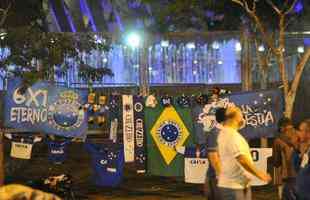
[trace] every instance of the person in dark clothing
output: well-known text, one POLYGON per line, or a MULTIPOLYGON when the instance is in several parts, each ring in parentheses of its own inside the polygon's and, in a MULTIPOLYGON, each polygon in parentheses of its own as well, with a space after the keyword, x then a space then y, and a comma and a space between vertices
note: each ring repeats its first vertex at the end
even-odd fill
POLYGON ((297 158, 300 159, 297 161, 298 165, 297 167, 294 168, 298 169, 298 173, 296 179, 296 188, 298 196, 298 200, 309 200, 310 198, 310 193, 309 189, 310 183, 310 119, 306 119, 308 120, 305 120, 301 123, 300 124, 298 128, 302 137, 302 142, 299 149, 299 154, 297 158))
POLYGON ((273 148, 273 155, 274 177, 274 185, 278 186, 278 190, 279 198, 288 200, 297 198, 296 189, 296 172, 295 168, 293 164, 293 154, 296 149, 298 149, 297 131, 294 128, 291 120, 287 118, 282 118, 284 119, 280 119, 278 124, 280 133, 274 141, 273 148))

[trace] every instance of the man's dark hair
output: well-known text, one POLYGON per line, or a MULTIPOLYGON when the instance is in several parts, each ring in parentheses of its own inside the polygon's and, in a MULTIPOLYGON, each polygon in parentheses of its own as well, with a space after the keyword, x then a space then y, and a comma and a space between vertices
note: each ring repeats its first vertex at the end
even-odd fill
POLYGON ((283 128, 290 125, 293 125, 292 120, 286 117, 281 118, 278 122, 278 129, 280 132, 282 127, 283 128))
POLYGON ((226 109, 224 108, 217 108, 215 114, 216 120, 219 124, 220 123, 226 120, 225 117, 226 109))

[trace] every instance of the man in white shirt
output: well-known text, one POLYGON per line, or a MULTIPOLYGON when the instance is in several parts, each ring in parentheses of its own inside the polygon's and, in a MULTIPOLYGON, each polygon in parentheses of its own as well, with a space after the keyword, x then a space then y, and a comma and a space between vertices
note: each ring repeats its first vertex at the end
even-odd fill
POLYGON ((271 182, 271 177, 267 174, 259 170, 254 166, 252 158, 250 153, 250 149, 248 143, 238 131, 245 124, 241 110, 235 106, 229 106, 226 110, 225 115, 225 119, 223 128, 220 131, 218 138, 218 151, 220 159, 221 166, 219 175, 218 186, 220 189, 223 200, 251 200, 250 178, 249 174, 253 175, 265 182, 271 182))

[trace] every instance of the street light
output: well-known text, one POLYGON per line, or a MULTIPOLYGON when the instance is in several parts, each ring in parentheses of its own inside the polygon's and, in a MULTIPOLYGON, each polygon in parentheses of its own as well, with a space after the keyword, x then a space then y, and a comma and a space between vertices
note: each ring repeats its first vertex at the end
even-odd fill
POLYGON ((240 42, 237 42, 235 45, 236 52, 237 51, 241 51, 242 50, 242 46, 241 46, 240 42))
POLYGON ((164 47, 168 47, 169 45, 169 41, 168 40, 165 40, 161 41, 161 46, 164 47))
POLYGON ((300 46, 297 48, 297 52, 300 53, 304 53, 304 46, 300 46))
POLYGON ((132 48, 136 48, 140 46, 141 44, 141 38, 139 34, 135 32, 130 32, 132 33, 129 33, 126 39, 126 44, 132 47, 132 48))
POLYGON ((258 48, 259 53, 260 52, 264 52, 265 51, 265 47, 262 45, 261 44, 258 48))
POLYGON ((189 43, 187 43, 186 46, 188 49, 195 49, 195 43, 191 42, 189 43))

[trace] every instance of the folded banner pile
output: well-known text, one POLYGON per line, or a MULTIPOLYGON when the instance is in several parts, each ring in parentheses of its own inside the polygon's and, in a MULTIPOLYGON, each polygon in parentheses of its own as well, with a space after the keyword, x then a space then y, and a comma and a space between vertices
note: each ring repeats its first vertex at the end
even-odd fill
POLYGON ((65 87, 61 87, 45 82, 39 82, 28 88, 23 94, 18 90, 21 86, 21 80, 17 79, 7 81, 8 85, 7 92, 5 96, 5 106, 4 110, 5 120, 5 127, 20 129, 30 132, 39 132, 49 134, 53 134, 68 137, 80 137, 87 131, 87 116, 83 109, 83 106, 87 99, 87 91, 70 89, 65 87))

